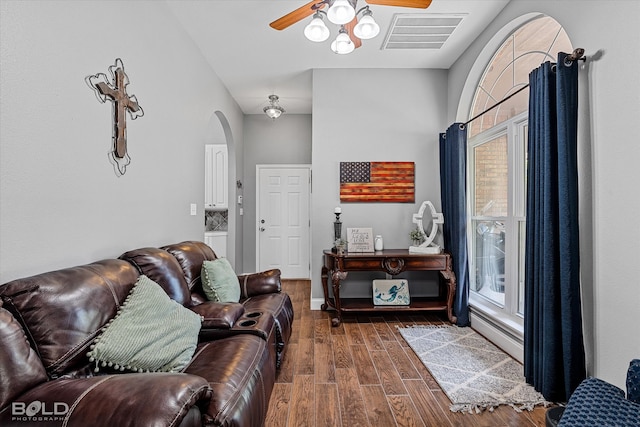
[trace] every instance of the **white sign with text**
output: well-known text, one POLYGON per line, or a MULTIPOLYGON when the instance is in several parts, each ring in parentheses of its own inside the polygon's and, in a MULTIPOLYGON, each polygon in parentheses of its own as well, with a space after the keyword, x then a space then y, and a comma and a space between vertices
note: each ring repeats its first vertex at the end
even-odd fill
POLYGON ((347 228, 347 232, 348 252, 374 252, 373 229, 371 228, 347 228))

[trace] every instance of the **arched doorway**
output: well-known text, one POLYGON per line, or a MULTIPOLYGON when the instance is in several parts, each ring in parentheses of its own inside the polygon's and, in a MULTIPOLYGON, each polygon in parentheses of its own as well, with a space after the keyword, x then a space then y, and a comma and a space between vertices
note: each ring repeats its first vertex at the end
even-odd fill
MULTIPOLYGON (((228 259, 232 266, 238 271, 242 271, 241 258, 236 258, 236 249, 241 238, 241 233, 237 224, 242 224, 236 219, 237 211, 235 201, 237 197, 236 172, 236 146, 230 125, 224 113, 218 110, 211 115, 207 127, 205 139, 205 158, 210 154, 211 146, 224 146, 224 160, 226 171, 224 179, 227 203, 223 206, 208 207, 205 200, 205 241, 210 244, 218 256, 223 256, 228 259)), ((211 171, 205 170, 205 194, 209 191, 212 182, 206 182, 211 179, 211 171)), ((209 164, 206 169, 210 168, 209 164)))

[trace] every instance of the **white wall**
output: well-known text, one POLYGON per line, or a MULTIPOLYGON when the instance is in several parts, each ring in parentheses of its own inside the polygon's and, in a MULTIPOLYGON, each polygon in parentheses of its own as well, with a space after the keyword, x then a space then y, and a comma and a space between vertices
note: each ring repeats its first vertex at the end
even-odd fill
MULTIPOLYGON (((312 298, 322 298, 320 275, 322 263, 322 251, 333 246, 334 207, 341 205, 342 209, 343 232, 349 227, 372 227, 374 234, 382 234, 386 248, 408 248, 410 243, 408 233, 413 227, 412 214, 416 213, 422 201, 431 199, 439 210, 440 204, 438 145, 438 134, 445 129, 447 72, 443 70, 405 69, 315 69, 313 75, 313 133, 312 244, 312 298), (339 203, 339 165, 340 161, 415 161, 415 203, 339 203)), ((371 282, 367 281, 368 289, 351 283, 343 289, 344 293, 370 295, 371 282)))
MULTIPOLYGON (((244 232, 244 272, 256 271, 256 232, 257 228, 256 211, 256 164, 311 164, 311 115, 305 114, 289 114, 285 113, 274 122, 265 115, 245 115, 244 120, 244 176, 243 180, 244 208, 243 226, 244 232)), ((282 102, 283 107, 287 106, 282 102)))
POLYGON ((500 31, 514 21, 537 11, 551 16, 563 25, 574 46, 586 48, 587 61, 580 71, 580 108, 579 123, 581 255, 585 334, 588 356, 589 374, 596 375, 623 388, 629 359, 640 357, 640 327, 638 321, 640 310, 640 223, 637 216, 640 211, 640 193, 637 187, 640 180, 640 154, 636 126, 640 112, 640 80, 637 73, 640 68, 640 38, 637 31, 640 26, 640 1, 599 1, 587 2, 574 0, 556 1, 520 0, 510 2, 496 19, 451 68, 449 75, 448 121, 467 119, 473 89, 487 60, 485 46, 492 53, 505 35, 500 31), (481 66, 473 67, 477 60, 481 66))
POLYGON ((216 110, 222 112, 228 120, 238 149, 242 151, 242 112, 163 2, 59 1, 4 1, 0 3, 1 98, 0 106, 0 283, 19 277, 117 256, 127 250, 145 246, 155 246, 203 237, 204 170, 203 149, 210 119, 216 110), (117 178, 107 158, 112 136, 111 103, 101 104, 84 81, 86 76, 106 71, 117 57, 122 58, 130 80, 128 92, 136 95, 146 115, 134 121, 127 120, 128 148, 132 160, 125 175, 117 178), (198 203, 198 216, 189 216, 189 203, 198 203))

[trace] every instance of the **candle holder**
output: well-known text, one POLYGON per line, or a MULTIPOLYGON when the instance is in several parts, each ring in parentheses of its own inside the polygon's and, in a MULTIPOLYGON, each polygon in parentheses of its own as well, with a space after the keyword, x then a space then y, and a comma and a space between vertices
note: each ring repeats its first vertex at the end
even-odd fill
POLYGON ((336 219, 334 222, 334 241, 335 241, 341 238, 342 234, 342 223, 340 220, 340 213, 335 213, 336 217, 336 219))

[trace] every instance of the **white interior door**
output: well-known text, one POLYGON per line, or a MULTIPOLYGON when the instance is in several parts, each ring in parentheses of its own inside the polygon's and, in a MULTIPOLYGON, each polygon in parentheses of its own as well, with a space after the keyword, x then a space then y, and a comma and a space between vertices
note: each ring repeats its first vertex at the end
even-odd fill
POLYGON ((257 172, 257 248, 257 264, 260 271, 279 267, 284 278, 310 278, 310 167, 297 165, 257 165, 257 172))

